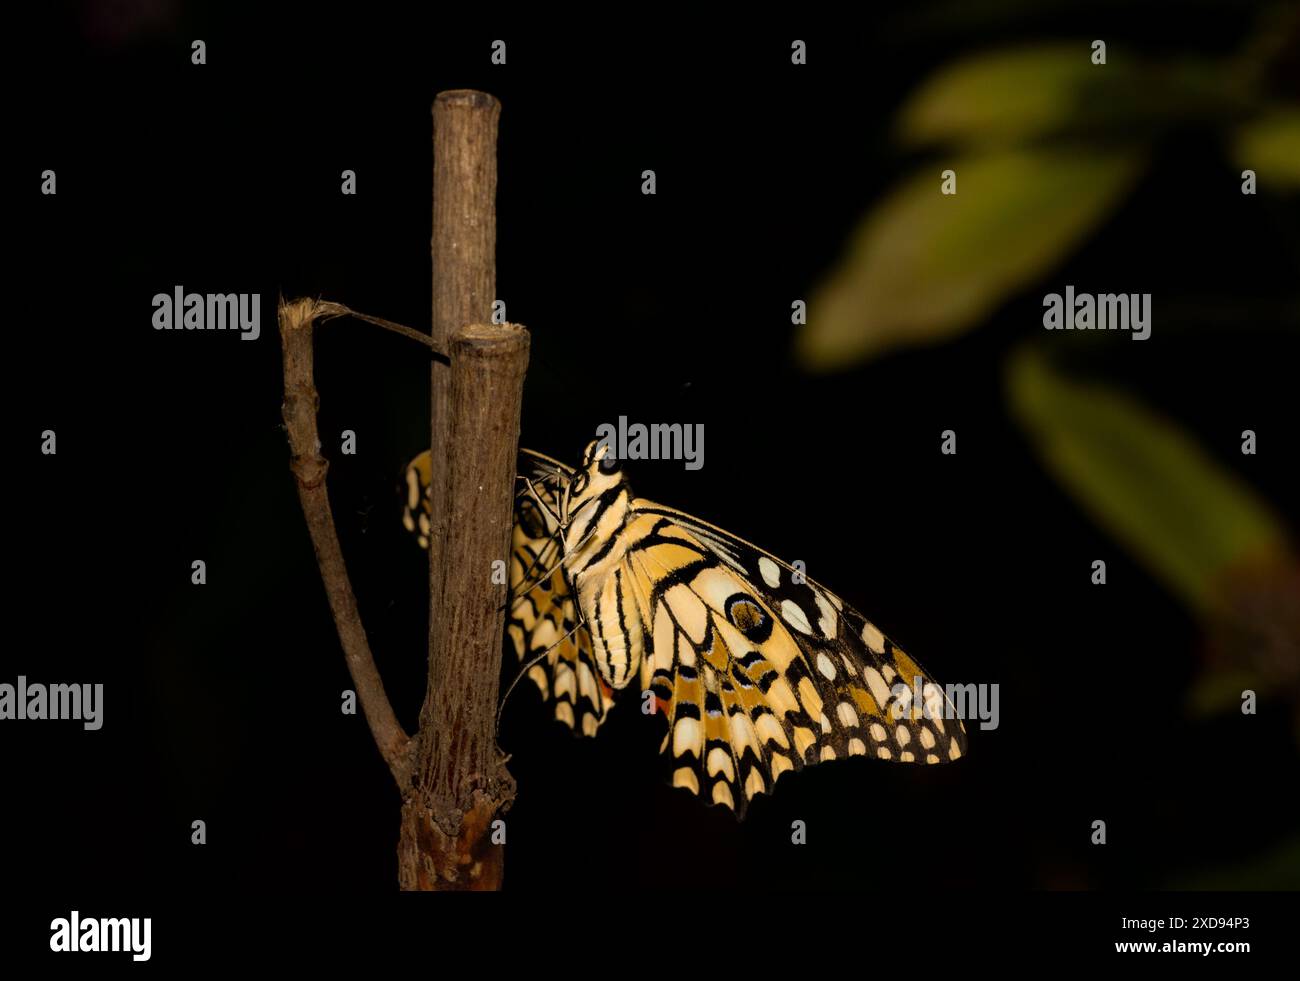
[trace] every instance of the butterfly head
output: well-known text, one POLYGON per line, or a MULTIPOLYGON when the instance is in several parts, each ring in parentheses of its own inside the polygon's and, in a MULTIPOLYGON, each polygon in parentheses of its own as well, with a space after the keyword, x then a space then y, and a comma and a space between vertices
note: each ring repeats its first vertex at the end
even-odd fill
POLYGON ((562 509, 562 522, 572 528, 589 528, 590 524, 602 510, 599 502, 602 498, 611 503, 626 496, 618 492, 626 489, 626 476, 610 445, 605 440, 589 442, 583 454, 582 464, 567 486, 562 509))
POLYGON ((584 450, 582 460, 582 466, 584 470, 594 467, 604 474, 610 475, 620 472, 621 466, 614 453, 614 448, 607 439, 589 441, 584 450))

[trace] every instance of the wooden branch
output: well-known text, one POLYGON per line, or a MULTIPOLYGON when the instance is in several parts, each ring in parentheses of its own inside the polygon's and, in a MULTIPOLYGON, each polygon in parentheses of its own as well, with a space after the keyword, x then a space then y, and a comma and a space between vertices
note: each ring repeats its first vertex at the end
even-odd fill
POLYGON ((403 889, 494 889, 503 876, 503 847, 493 841, 492 822, 512 802, 515 788, 496 743, 495 724, 507 586, 493 581, 493 563, 509 561, 521 400, 529 344, 527 332, 516 326, 490 323, 495 289, 495 221, 497 100, 481 92, 459 91, 439 94, 434 106, 435 149, 433 326, 431 336, 333 304, 306 300, 280 305, 286 384, 285 413, 301 499, 348 664, 374 738, 404 795, 398 848, 399 882, 403 889), (318 398, 311 375, 313 318, 352 315, 426 344, 433 350, 431 414, 432 477, 430 487, 428 679, 417 738, 409 739, 395 719, 366 641, 332 522, 315 416, 318 398))
POLYGON ((395 716, 373 658, 361 620, 334 525, 325 480, 329 462, 321 455, 316 415, 320 401, 314 383, 312 334, 315 318, 323 312, 337 316, 334 306, 305 299, 281 303, 278 310, 283 356, 285 395, 282 411, 292 452, 291 466, 318 563, 349 670, 373 738, 401 790, 406 791, 411 784, 412 743, 395 716))
MULTIPOLYGON (((451 335, 467 324, 490 322, 495 294, 495 203, 497 180, 496 142, 500 103, 490 95, 473 90, 453 90, 437 94, 433 107, 433 200, 431 250, 433 271, 431 343, 436 350, 449 351, 451 335)), ((431 364, 431 453, 429 560, 429 648, 432 661, 445 641, 444 617, 439 608, 445 564, 443 550, 448 531, 447 462, 455 449, 449 441, 450 378, 445 368, 431 364)))
POLYGON ((420 720, 420 739, 411 793, 404 808, 403 832, 399 846, 399 876, 404 889, 490 889, 500 886, 503 848, 491 842, 491 823, 512 801, 515 788, 496 743, 495 728, 507 585, 493 583, 493 563, 508 561, 512 526, 521 398, 529 344, 527 331, 512 325, 476 324, 459 330, 452 336, 447 503, 446 575, 442 577, 440 644, 431 651, 428 686, 420 720))
POLYGON ((502 848, 491 843, 490 823, 513 799, 513 785, 495 746, 495 720, 502 637, 502 588, 491 584, 491 561, 508 559, 522 380, 527 361, 527 335, 519 328, 489 324, 495 292, 495 227, 497 100, 476 90, 440 92, 433 106, 434 139, 432 344, 452 355, 451 369, 431 365, 431 453, 429 560, 429 670, 411 791, 405 799, 398 851, 400 885, 405 889, 491 889, 499 887, 503 872, 502 848))

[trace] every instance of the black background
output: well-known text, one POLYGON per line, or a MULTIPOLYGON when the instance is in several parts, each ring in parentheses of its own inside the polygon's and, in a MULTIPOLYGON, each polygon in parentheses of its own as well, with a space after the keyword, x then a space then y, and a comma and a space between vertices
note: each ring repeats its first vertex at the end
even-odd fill
MULTIPOLYGON (((967 761, 930 770, 854 759, 789 777, 742 822, 665 785, 657 754, 662 721, 619 708, 596 740, 571 739, 525 685, 512 699, 500 734, 519 792, 508 818, 506 888, 753 887, 853 889, 882 911, 905 883, 919 916, 942 910, 945 888, 1158 888, 1249 857, 1296 825, 1284 800, 1297 763, 1289 711, 1190 723, 1182 701, 1203 641, 1186 612, 1051 482, 1004 410, 1002 356, 1039 328, 1042 287, 1011 299, 985 327, 943 347, 896 354, 839 376, 807 377, 791 359, 790 300, 808 296, 861 216, 904 167, 887 138, 893 107, 932 67, 979 42, 1111 35, 1150 51, 1230 51, 1239 40, 1214 4, 1190 5, 1182 16, 1083 14, 1081 4, 965 30, 928 26, 933 4, 866 12, 861 27, 700 24, 644 12, 539 28, 509 21, 371 25, 129 5, 120 16, 81 6, 20 40, 30 72, 14 89, 8 206, 16 221, 5 362, 12 491, 5 679, 105 683, 105 728, 93 733, 68 722, 4 726, 6 879, 47 896, 236 895, 282 889, 378 895, 395 891, 398 795, 360 717, 338 711, 348 680, 287 466, 275 297, 316 295, 425 329, 430 305, 431 100, 443 88, 482 88, 501 98, 498 289, 512 319, 533 331, 522 444, 570 461, 602 421, 704 423, 705 468, 643 461, 630 469, 637 492, 716 522, 809 569, 949 683, 1000 683, 1001 727, 971 734, 967 761), (263 336, 152 331, 150 297, 180 284, 192 292, 260 292, 263 336), (790 38, 809 40, 812 64, 790 67, 790 38), (57 430, 58 456, 36 456, 36 433, 57 430), (45 167, 58 171, 57 197, 36 193, 45 167), (958 431, 958 456, 939 455, 939 432, 958 431), (1107 559, 1109 586, 1089 584, 1093 559, 1107 559), (190 65, 190 39, 207 41, 207 66, 190 65), (508 41, 508 66, 488 63, 495 37, 508 41), (1109 844, 1089 845, 1090 823, 1107 820, 1109 844), (358 195, 339 194, 341 170, 358 172, 358 195), (207 561, 208 586, 189 584, 193 559, 207 561), (639 193, 644 168, 658 171, 658 195, 639 193), (793 819, 808 823, 808 845, 789 844, 793 819), (194 819, 207 821, 208 845, 188 843, 194 819)), ((1096 282, 1155 294, 1153 340, 1124 346, 1124 384, 1193 427, 1207 448, 1295 521, 1295 334, 1241 333, 1230 319, 1166 344, 1159 319, 1169 298, 1288 295, 1297 242, 1277 199, 1242 197, 1220 148, 1191 137, 1161 150, 1173 158, 1051 282, 1096 282), (1237 454, 1243 427, 1263 433, 1258 457, 1237 454)), ((428 363, 410 343, 352 321, 319 334, 317 370, 336 518, 371 641, 399 716, 413 729, 423 690, 425 558, 401 530, 398 478, 427 435, 428 363), (357 456, 336 452, 342 429, 358 432, 357 456)))

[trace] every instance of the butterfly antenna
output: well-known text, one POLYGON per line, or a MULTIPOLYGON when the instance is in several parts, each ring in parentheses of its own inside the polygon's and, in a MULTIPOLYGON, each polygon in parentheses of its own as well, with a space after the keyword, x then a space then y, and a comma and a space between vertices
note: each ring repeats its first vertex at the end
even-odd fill
MULTIPOLYGON (((498 612, 503 612, 507 609, 515 610, 519 602, 551 576, 563 563, 562 557, 560 562, 550 568, 527 588, 524 592, 508 597, 507 602, 498 608, 498 612)), ((539 551, 532 563, 520 578, 520 584, 528 582, 534 570, 551 554, 552 546, 559 550, 554 534, 539 551)))

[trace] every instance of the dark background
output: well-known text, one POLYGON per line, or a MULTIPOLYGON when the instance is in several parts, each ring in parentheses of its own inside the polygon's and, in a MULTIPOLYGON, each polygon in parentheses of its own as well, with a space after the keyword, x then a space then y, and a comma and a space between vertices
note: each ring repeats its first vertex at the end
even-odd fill
MULTIPOLYGON (((1048 478, 1003 407, 1002 356, 1040 326, 1042 288, 1012 299, 987 326, 943 347, 907 351, 829 378, 804 375, 791 357, 790 301, 809 295, 870 203, 902 172, 886 123, 901 96, 956 51, 1029 37, 1110 37, 1154 51, 1231 51, 1247 29, 1214 4, 1187 4, 1182 14, 1066 4, 965 25, 943 4, 866 11, 860 28, 601 19, 539 29, 509 22, 365 25, 156 5, 74 9, 15 42, 29 69, 14 91, 8 158, 17 277, 10 283, 4 406, 12 438, 8 605, 19 632, 6 645, 3 680, 105 683, 105 728, 93 733, 67 722, 2 727, 8 880, 24 888, 173 890, 225 895, 289 888, 345 893, 394 891, 399 797, 360 717, 338 711, 348 679, 286 463, 275 297, 316 295, 425 329, 430 309, 431 100, 443 88, 480 87, 501 99, 498 294, 533 335, 522 444, 570 461, 602 421, 704 423, 705 468, 643 461, 630 467, 639 494, 694 512, 807 567, 948 683, 1000 683, 1001 727, 971 734, 968 760, 930 770, 855 759, 806 770, 757 803, 744 823, 666 786, 657 753, 662 722, 620 706, 597 740, 571 739, 526 685, 511 699, 500 737, 519 791, 508 817, 507 888, 842 886, 887 906, 891 889, 1145 888, 1166 886, 1249 859, 1294 831, 1295 724, 1284 703, 1254 719, 1188 720, 1183 699, 1204 644, 1197 624, 1048 478), (179 284, 191 292, 260 292, 262 337, 151 330, 151 297, 179 284), (812 64, 791 69, 790 38, 808 40, 812 64), (57 430, 58 456, 36 456, 37 434, 57 430), (959 455, 939 455, 939 432, 957 429, 959 455), (57 197, 36 193, 45 167, 58 171, 57 197), (489 65, 489 44, 506 39, 509 65, 489 65), (1107 559, 1109 585, 1089 584, 1093 559, 1107 559), (358 172, 357 196, 338 193, 343 168, 358 172), (1107 820, 1109 844, 1089 845, 1090 823, 1107 820), (190 65, 191 39, 207 41, 208 65, 190 65), (208 562, 208 586, 189 584, 193 559, 208 562), (644 168, 658 171, 658 196, 639 193, 644 168), (194 818, 208 822, 208 845, 188 843, 194 818), (790 846, 793 819, 807 821, 808 845, 790 846)), ((1295 333, 1238 334, 1231 316, 1175 346, 1162 343, 1161 304, 1207 296, 1293 297, 1296 237, 1270 201, 1240 196, 1219 147, 1189 137, 1054 280, 1155 293, 1153 340, 1125 346, 1124 383, 1191 425, 1206 446, 1295 522, 1295 333), (1255 458, 1237 452, 1243 427, 1266 434, 1255 458)), ((335 514, 365 623, 398 714, 412 730, 423 693, 425 559, 400 527, 399 475, 427 436, 428 363, 410 343, 352 321, 320 333, 317 365, 335 514), (358 456, 336 452, 341 429, 358 432, 358 456)))

